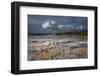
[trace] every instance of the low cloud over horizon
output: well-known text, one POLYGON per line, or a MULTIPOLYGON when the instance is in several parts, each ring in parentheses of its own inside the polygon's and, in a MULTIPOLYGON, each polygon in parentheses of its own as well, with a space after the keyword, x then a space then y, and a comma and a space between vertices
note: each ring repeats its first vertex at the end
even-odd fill
POLYGON ((54 33, 69 32, 74 32, 87 30, 88 24, 88 18, 86 17, 70 16, 52 16, 38 15, 28 15, 28 33, 34 33, 32 34, 36 33, 34 34, 38 33, 36 34, 42 33, 40 34, 52 33, 50 34, 54 33))

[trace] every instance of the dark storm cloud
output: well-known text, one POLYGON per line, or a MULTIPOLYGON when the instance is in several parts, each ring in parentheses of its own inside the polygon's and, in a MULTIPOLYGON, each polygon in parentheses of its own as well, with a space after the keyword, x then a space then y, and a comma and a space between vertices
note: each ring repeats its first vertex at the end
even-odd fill
POLYGON ((65 32, 78 31, 87 30, 87 21, 88 21, 87 17, 83 17, 71 16, 52 16, 38 15, 28 15, 28 33, 51 33, 55 32, 53 33, 65 32))

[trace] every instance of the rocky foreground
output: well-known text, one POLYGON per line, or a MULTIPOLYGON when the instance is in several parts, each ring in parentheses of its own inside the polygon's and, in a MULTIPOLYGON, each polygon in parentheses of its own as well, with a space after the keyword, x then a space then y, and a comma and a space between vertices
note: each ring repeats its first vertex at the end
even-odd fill
POLYGON ((40 40, 36 41, 32 40, 34 41, 29 42, 28 49, 28 59, 29 61, 34 60, 51 60, 66 59, 74 59, 87 58, 88 57, 87 48, 87 42, 81 41, 74 41, 76 40, 68 41, 63 41, 65 40, 62 41, 58 40, 56 41, 52 40, 48 40, 40 42, 38 41, 40 40), (84 46, 85 44, 85 48, 84 46))

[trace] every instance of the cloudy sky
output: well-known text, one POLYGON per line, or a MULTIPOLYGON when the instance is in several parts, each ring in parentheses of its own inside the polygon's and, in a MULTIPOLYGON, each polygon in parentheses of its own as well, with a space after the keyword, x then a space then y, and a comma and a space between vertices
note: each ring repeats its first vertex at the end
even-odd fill
POLYGON ((40 15, 28 15, 28 33, 38 34, 42 33, 40 34, 52 33, 50 34, 54 33, 67 32, 74 32, 78 31, 87 30, 88 20, 88 18, 86 17, 70 16, 54 16, 40 15))

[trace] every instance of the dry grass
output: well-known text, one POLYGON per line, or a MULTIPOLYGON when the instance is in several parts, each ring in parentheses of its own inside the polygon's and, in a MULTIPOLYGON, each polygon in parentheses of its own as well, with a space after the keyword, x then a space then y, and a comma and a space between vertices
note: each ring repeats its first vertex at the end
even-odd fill
POLYGON ((77 56, 77 58, 82 58, 87 57, 87 48, 82 48, 84 47, 80 48, 76 48, 71 50, 71 52, 77 56))
POLYGON ((42 52, 41 51, 40 58, 42 60, 52 59, 51 58, 52 54, 53 56, 54 50, 56 48, 49 48, 47 49, 42 52))

